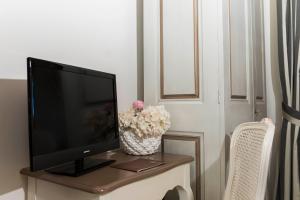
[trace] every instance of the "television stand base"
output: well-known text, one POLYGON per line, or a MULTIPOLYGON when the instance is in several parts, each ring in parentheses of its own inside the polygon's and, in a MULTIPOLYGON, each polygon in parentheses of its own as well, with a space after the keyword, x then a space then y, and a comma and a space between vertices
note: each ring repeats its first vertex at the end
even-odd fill
POLYGON ((87 158, 83 158, 85 159, 80 159, 73 162, 62 165, 46 170, 48 172, 53 174, 69 176, 77 177, 87 173, 91 172, 95 170, 106 166, 111 164, 115 162, 115 160, 95 159, 87 158))

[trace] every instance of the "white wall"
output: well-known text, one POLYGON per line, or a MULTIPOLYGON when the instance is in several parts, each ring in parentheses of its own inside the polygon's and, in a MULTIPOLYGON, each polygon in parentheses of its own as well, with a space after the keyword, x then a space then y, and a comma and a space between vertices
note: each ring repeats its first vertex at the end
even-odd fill
POLYGON ((26 184, 19 174, 19 169, 28 166, 28 159, 26 103, 26 59, 28 56, 40 58, 117 74, 119 110, 125 110, 137 96, 137 19, 136 0, 47 0, 43 1, 37 0, 30 0, 24 1, 11 0, 7 1, 0 1, 0 108, 0 200, 24 200, 24 188, 26 184), (22 79, 20 81, 4 79, 22 79))
MULTIPOLYGON (((118 77, 118 89, 120 101, 126 104, 133 99, 132 95, 136 93, 136 65, 137 60, 136 27, 136 0, 94 0, 90 1, 78 0, 56 0, 40 1, 36 0, 24 1, 11 0, 9 1, 0 1, 0 25, 1 23, 0 52, 1 57, 0 64, 0 78, 5 78, 24 79, 26 75, 25 58, 29 56, 41 58, 113 73, 116 73, 118 77)), ((121 109, 125 107, 121 104, 121 109)))

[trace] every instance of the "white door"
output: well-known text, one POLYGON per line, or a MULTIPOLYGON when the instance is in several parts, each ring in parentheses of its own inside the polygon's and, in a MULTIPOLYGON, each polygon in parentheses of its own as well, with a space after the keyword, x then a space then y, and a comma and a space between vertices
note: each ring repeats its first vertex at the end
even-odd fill
MULTIPOLYGON (((203 196, 207 200, 216 200, 221 199, 222 187, 222 170, 221 166, 222 160, 222 143, 224 136, 221 125, 221 114, 218 90, 220 81, 219 76, 219 72, 220 66, 223 67, 223 42, 219 32, 223 30, 222 22, 222 17, 219 12, 221 6, 220 1, 216 0, 203 1, 199 0, 146 0, 144 3, 144 59, 145 103, 154 105, 158 104, 165 105, 166 109, 171 113, 171 120, 172 124, 171 131, 179 132, 183 135, 187 135, 192 132, 194 134, 199 135, 203 134, 203 158, 201 155, 201 161, 205 169, 201 175, 204 180, 204 184, 201 184, 201 195, 196 197, 199 200, 203 196)), ((176 147, 178 152, 185 151, 184 147, 178 142, 176 147)))

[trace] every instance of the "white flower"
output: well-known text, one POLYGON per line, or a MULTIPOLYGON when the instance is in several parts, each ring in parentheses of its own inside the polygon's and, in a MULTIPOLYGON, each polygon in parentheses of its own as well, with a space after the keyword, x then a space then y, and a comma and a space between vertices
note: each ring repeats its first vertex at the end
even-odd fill
POLYGON ((133 109, 130 109, 127 111, 119 114, 120 128, 123 131, 127 130, 131 131, 139 137, 141 138, 158 137, 162 135, 169 129, 171 124, 170 121, 170 117, 169 113, 165 110, 164 106, 148 106, 147 108, 142 110, 143 111, 137 111, 133 109))

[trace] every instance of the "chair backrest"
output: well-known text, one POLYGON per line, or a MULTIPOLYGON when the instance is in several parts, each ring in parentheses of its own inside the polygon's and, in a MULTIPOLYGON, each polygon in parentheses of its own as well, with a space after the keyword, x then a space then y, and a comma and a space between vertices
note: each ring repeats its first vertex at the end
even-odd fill
POLYGON ((241 124, 234 130, 231 141, 230 148, 229 174, 224 199, 227 200, 264 200, 266 188, 269 164, 275 128, 273 124, 270 120, 264 120, 261 122, 253 122, 241 124))

